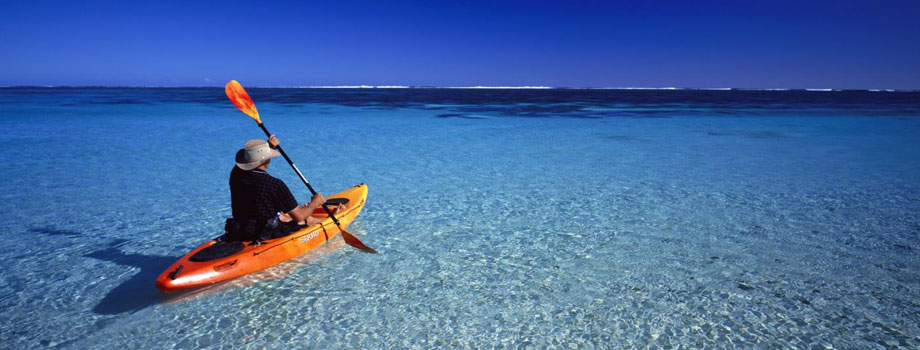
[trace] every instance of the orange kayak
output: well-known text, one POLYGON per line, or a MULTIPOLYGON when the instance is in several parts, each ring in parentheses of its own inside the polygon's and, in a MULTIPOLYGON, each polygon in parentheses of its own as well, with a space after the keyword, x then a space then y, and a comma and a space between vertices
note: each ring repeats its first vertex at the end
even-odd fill
MULTIPOLYGON (((318 247, 340 233, 339 229, 320 207, 312 216, 325 218, 321 223, 301 229, 287 236, 264 241, 259 244, 248 242, 219 242, 217 238, 205 243, 184 256, 168 268, 157 278, 155 285, 161 292, 173 292, 189 288, 198 287, 224 281, 238 277, 276 265, 318 247)), ((326 198, 328 203, 337 203, 346 202, 346 208, 335 215, 344 229, 358 216, 363 208, 367 194, 367 185, 361 184, 326 198)))

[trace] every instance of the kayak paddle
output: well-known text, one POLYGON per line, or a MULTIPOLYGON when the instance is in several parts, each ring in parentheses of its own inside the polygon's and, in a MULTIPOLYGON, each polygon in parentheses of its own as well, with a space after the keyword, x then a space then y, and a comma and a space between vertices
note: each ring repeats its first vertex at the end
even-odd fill
MULTIPOLYGON (((270 138, 271 134, 267 129, 262 122, 255 106, 251 98, 241 85, 236 80, 232 80, 227 83, 225 90, 226 94, 233 104, 240 110, 247 115, 253 118, 264 133, 270 138)), ((340 230, 343 238, 346 243, 364 252, 371 253, 376 253, 375 250, 365 245, 356 237, 352 234, 346 231, 325 203, 323 203, 322 207, 340 230)), ((317 193, 298 168, 280 146, 276 148, 297 174, 313 195, 317 193)))

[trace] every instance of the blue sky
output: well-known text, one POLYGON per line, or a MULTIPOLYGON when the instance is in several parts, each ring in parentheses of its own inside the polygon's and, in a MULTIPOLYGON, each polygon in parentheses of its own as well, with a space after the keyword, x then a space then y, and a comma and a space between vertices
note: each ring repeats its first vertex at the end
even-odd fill
POLYGON ((897 88, 920 89, 920 1, 627 1, 327 1, 321 2, 221 1, 217 2, 123 1, 100 2, 0 1, 0 86, 19 85, 222 86, 228 79, 238 79, 249 86, 334 85, 429 85, 433 86, 528 85, 575 87, 897 88))

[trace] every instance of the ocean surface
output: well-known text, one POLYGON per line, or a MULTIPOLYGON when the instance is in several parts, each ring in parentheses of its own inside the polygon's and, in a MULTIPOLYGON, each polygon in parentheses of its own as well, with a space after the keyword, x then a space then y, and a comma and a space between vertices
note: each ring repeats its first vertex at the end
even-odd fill
MULTIPOLYGON (((154 289, 154 278, 182 255, 220 233, 231 206, 227 181, 235 153, 248 139, 264 137, 253 121, 234 108, 220 88, 1 88, 0 93, 0 238, 0 349, 349 349, 514 348, 613 349, 626 348, 855 349, 920 348, 920 93, 853 91, 713 91, 442 89, 249 89, 266 123, 317 190, 329 195, 361 182, 369 184, 368 205, 349 229, 380 254, 364 254, 342 243, 341 239, 274 268, 193 292, 165 295, 154 289)), ((287 164, 278 161, 268 171, 286 182, 301 202, 309 196, 287 164)))

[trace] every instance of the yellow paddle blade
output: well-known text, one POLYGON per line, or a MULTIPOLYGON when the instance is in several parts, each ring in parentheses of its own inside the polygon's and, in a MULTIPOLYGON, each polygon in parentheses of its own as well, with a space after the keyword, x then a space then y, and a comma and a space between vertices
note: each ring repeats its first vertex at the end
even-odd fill
POLYGON ((260 116, 252 100, 240 83, 235 80, 232 80, 227 83, 225 90, 226 94, 232 103, 240 110, 254 119, 257 123, 261 124, 260 116))

